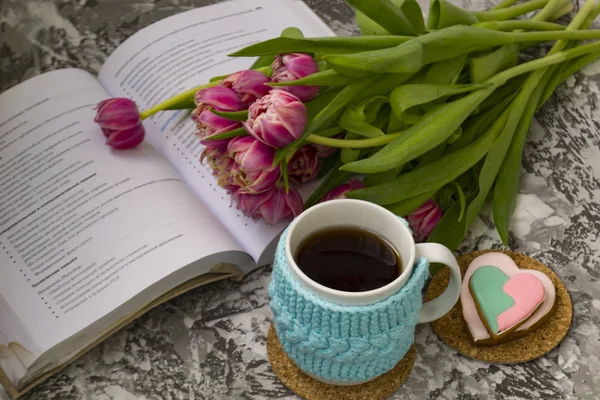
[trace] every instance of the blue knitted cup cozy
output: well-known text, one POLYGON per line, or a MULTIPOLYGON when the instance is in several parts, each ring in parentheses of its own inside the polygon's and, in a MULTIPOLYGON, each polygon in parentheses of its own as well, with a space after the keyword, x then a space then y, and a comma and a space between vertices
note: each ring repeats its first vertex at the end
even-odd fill
POLYGON ((285 250, 286 230, 280 238, 276 252, 272 279, 269 287, 270 305, 274 315, 274 325, 279 339, 286 353, 300 369, 324 380, 349 383, 370 380, 391 370, 404 356, 414 341, 414 332, 422 302, 422 289, 428 274, 428 261, 424 258, 418 260, 407 283, 395 294, 382 301, 370 305, 356 306, 342 306, 320 298, 303 287, 292 275, 286 261, 285 250))

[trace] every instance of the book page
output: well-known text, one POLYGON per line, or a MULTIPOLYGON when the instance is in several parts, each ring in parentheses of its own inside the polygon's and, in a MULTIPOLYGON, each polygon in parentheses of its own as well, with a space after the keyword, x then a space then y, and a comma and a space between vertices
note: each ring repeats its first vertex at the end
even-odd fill
MULTIPOLYGON (((330 36, 334 34, 301 0, 235 0, 200 8, 170 17, 151 25, 131 37, 115 50, 101 69, 98 79, 114 97, 127 97, 133 99, 143 110, 180 92, 208 82, 212 77, 235 72, 249 67, 255 59, 226 57, 230 53, 248 45, 279 36, 286 27, 295 26, 301 29, 306 36, 330 36)), ((236 238, 257 263, 268 263, 271 256, 260 258, 263 252, 285 227, 286 223, 270 226, 263 222, 256 222, 247 218, 233 206, 226 192, 217 186, 209 168, 200 164, 199 159, 202 147, 195 135, 196 129, 189 117, 189 111, 166 111, 145 120, 147 128, 151 133, 149 139, 179 171, 187 183, 236 238)), ((304 193, 311 192, 305 188, 304 193)))
POLYGON ((222 225, 197 199, 176 170, 146 142, 136 149, 116 151, 106 146, 100 128, 93 122, 95 104, 109 96, 92 75, 80 70, 58 70, 32 79, 0 95, 0 303, 0 330, 5 342, 18 343, 28 351, 37 355, 107 314, 143 290, 196 260, 209 255, 243 250, 222 225))

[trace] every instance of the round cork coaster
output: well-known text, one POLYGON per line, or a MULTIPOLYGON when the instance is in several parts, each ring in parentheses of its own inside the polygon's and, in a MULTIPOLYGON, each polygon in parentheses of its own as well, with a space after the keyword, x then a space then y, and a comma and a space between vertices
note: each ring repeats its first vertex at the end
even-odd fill
POLYGON ((414 343, 403 359, 389 372, 371 381, 362 384, 349 386, 339 386, 326 384, 312 378, 301 371, 291 360, 282 348, 273 325, 270 325, 267 337, 267 353, 272 368, 281 382, 292 391, 305 400, 361 400, 368 399, 373 400, 386 399, 400 388, 407 379, 413 367, 416 357, 416 351, 414 343))
MULTIPOLYGON (((552 270, 543 264, 523 254, 510 251, 500 251, 512 258, 519 268, 536 270, 544 273, 553 281, 556 291, 556 300, 554 309, 548 319, 537 328, 521 338, 501 344, 489 346, 476 346, 473 342, 462 314, 462 308, 460 300, 447 315, 431 323, 439 338, 452 348, 469 357, 491 363, 504 364, 513 364, 526 362, 542 357, 559 345, 568 332, 572 319, 572 303, 568 292, 564 284, 552 270)), ((446 268, 436 273, 427 289, 426 298, 430 300, 440 295, 449 283, 450 271, 446 268)), ((471 262, 477 257, 493 250, 484 250, 461 255, 457 258, 463 277, 471 262)))

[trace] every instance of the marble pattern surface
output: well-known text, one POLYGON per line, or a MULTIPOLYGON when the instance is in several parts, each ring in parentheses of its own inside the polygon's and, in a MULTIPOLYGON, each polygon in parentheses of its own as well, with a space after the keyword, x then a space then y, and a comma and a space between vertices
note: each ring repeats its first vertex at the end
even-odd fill
MULTIPOLYGON (((568 336, 560 346, 542 359, 522 365, 497 366, 467 359, 442 343, 427 325, 419 326, 416 335, 418 357, 410 379, 391 399, 600 399, 600 83, 600 62, 569 78, 538 114, 526 145, 519 199, 513 220, 510 248, 531 255, 553 268, 567 284, 574 303, 574 321, 568 336)), ((242 282, 219 282, 188 293, 150 312, 121 331, 27 395, 25 399, 114 399, 296 399, 277 379, 266 360, 265 337, 271 318, 267 294, 270 268, 263 268, 246 277, 242 282)), ((146 25, 165 17, 191 8, 218 2, 210 0, 0 0, 0 92, 40 73, 63 67, 78 67, 95 73, 107 55, 127 37, 146 25)), ((357 33, 349 7, 341 0, 305 0, 340 35, 357 33)), ((475 222, 460 251, 500 247, 500 240, 494 230, 490 210, 486 209, 475 222)), ((462 0, 462 6, 481 9, 490 5, 489 0, 462 0)), ((9 399, 0 387, 0 400, 9 399)))

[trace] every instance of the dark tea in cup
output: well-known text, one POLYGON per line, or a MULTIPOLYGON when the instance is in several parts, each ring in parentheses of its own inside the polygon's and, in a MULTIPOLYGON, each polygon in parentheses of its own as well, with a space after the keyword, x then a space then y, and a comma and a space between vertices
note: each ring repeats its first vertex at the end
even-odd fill
POLYGON ((303 273, 316 282, 331 289, 349 292, 361 292, 373 290, 386 286, 398 278, 402 272, 402 262, 399 254, 384 238, 369 230, 357 227, 346 226, 328 228, 315 232, 304 240, 300 245, 295 258, 298 266, 303 273))

